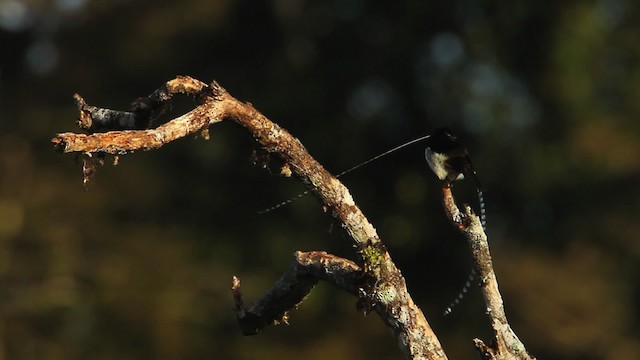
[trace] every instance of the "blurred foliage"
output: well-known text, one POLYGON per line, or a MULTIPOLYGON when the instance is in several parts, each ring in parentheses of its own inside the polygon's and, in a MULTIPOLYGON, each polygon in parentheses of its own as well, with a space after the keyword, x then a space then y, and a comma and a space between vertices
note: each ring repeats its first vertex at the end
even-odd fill
MULTIPOLYGON (((322 283, 292 316, 290 326, 271 327, 256 337, 242 337, 235 322, 229 288, 232 274, 241 277, 248 301, 261 295, 286 269, 295 250, 325 250, 352 258, 352 249, 311 197, 263 216, 256 212, 300 192, 299 182, 270 175, 250 163, 253 140, 231 123, 211 128, 212 140, 186 139, 152 152, 124 156, 117 167, 104 166, 88 192, 82 188, 80 165, 71 157, 54 153, 49 141, 55 133, 76 130, 72 93, 80 93, 92 104, 119 109, 180 73, 208 81, 215 78, 235 96, 249 102, 297 136, 320 162, 335 173, 442 125, 452 127, 466 143, 487 190, 488 231, 497 272, 511 324, 533 355, 551 359, 633 359, 640 353, 640 263, 640 100, 640 7, 632 0, 562 1, 411 1, 376 3, 359 0, 309 1, 210 1, 0 0, 0 359, 327 359, 400 359, 394 340, 376 315, 364 317, 355 311, 355 299, 322 283)), ((436 179, 427 169, 420 146, 413 146, 343 178, 358 203, 375 224, 452 360, 476 358, 470 339, 491 336, 480 297, 476 290, 446 319, 439 315, 463 284, 470 267, 467 247, 443 218, 436 179)), ((472 186, 464 182, 456 186, 459 199, 475 203, 472 186)), ((174 104, 174 115, 190 108, 189 99, 174 104)))

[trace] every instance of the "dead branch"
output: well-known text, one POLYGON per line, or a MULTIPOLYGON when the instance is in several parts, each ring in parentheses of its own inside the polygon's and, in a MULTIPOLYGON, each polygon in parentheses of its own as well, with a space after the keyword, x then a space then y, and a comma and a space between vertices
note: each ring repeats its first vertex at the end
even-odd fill
POLYGON ((146 98, 140 98, 134 101, 134 111, 120 111, 100 108, 88 105, 80 95, 74 94, 80 113, 78 124, 82 128, 91 132, 97 129, 126 129, 126 130, 87 134, 65 133, 60 134, 52 140, 57 150, 67 153, 77 152, 84 153, 106 153, 115 155, 124 154, 138 150, 150 150, 158 148, 167 143, 200 131, 206 130, 209 125, 221 121, 225 114, 221 107, 212 107, 206 96, 201 99, 202 104, 191 111, 157 128, 146 130, 134 130, 140 125, 152 123, 132 114, 141 113, 154 117, 158 112, 157 108, 164 109, 175 94, 205 95, 201 92, 209 89, 208 85, 189 77, 177 77, 164 85, 146 98))
POLYGON ((357 295, 359 283, 362 277, 362 270, 352 261, 319 251, 312 252, 296 252, 291 265, 285 273, 262 298, 256 301, 253 305, 246 308, 240 288, 240 282, 237 277, 233 276, 232 290, 236 307, 236 314, 244 335, 253 335, 258 333, 267 325, 282 323, 288 323, 287 311, 294 309, 302 302, 320 280, 327 281, 348 292, 357 295))
MULTIPOLYGON (((154 149, 179 138, 205 130, 211 125, 228 118, 246 128, 265 150, 278 155, 288 167, 322 203, 331 215, 340 223, 358 251, 361 275, 357 283, 348 284, 357 289, 361 309, 366 312, 374 310, 392 330, 406 359, 446 359, 446 355, 421 310, 416 306, 407 290, 404 278, 396 267, 374 228, 368 221, 354 201, 346 187, 311 157, 302 144, 285 130, 269 120, 250 104, 241 102, 234 98, 215 82, 209 86, 190 77, 179 77, 166 83, 144 101, 146 114, 151 118, 162 112, 172 95, 178 93, 197 94, 201 104, 190 112, 155 129, 113 131, 104 133, 85 134, 63 133, 52 140, 58 150, 67 153, 77 152, 82 154, 107 153, 116 155, 141 150, 154 149)), ((107 125, 100 128, 119 129, 119 124, 130 124, 129 119, 135 111, 122 112, 90 107, 77 96, 81 117, 92 118, 84 121, 91 132, 95 120, 102 117, 107 125)), ((289 293, 291 299, 286 306, 296 306, 296 299, 302 300, 311 283, 307 281, 299 282, 299 289, 289 293)), ((261 322, 273 321, 286 312, 280 308, 262 312, 261 322)), ((239 290, 239 283, 234 283, 234 293, 238 309, 246 313, 239 290)), ((139 118, 132 125, 137 126, 152 123, 139 118)), ((270 304, 274 301, 265 301, 264 304, 270 304)))
POLYGON ((486 313, 490 318, 495 337, 490 347, 479 339, 474 339, 475 346, 483 359, 534 359, 526 350, 524 345, 518 338, 508 323, 504 309, 503 301, 499 290, 496 276, 493 267, 487 237, 484 231, 479 217, 474 214, 468 205, 464 205, 464 212, 460 211, 455 202, 450 186, 445 185, 442 189, 445 212, 450 220, 464 235, 470 246, 475 267, 481 282, 481 287, 486 306, 486 313))
MULTIPOLYGON (((359 297, 359 306, 365 313, 374 310, 393 331, 403 352, 408 359, 447 359, 440 344, 420 309, 413 303, 404 280, 374 229, 354 202, 346 187, 312 158, 299 141, 259 112, 250 104, 241 102, 231 96, 217 82, 209 85, 188 77, 178 77, 166 83, 150 95, 136 100, 129 111, 104 109, 89 105, 79 95, 75 96, 80 113, 79 126, 91 134, 62 133, 52 140, 58 150, 65 153, 80 153, 86 156, 83 167, 86 182, 95 172, 95 167, 103 164, 104 154, 120 155, 135 151, 156 149, 171 141, 200 132, 207 134, 210 125, 228 119, 242 125, 269 152, 279 155, 288 170, 298 177, 342 226, 358 251, 358 264, 323 252, 297 253, 290 267, 265 295, 249 307, 245 306, 238 277, 234 277, 232 288, 238 320, 244 335, 255 334, 269 324, 287 321, 287 312, 302 302, 319 280, 327 281, 359 297), (201 102, 195 109, 154 129, 147 129, 155 118, 165 112, 174 94, 194 95, 201 102), (103 133, 90 133, 106 129, 117 130, 103 133)), ((444 186, 443 191, 444 208, 451 222, 464 234, 470 245, 476 268, 481 280, 481 287, 495 336, 490 347, 478 339, 473 340, 483 359, 533 359, 508 324, 492 264, 487 239, 479 219, 467 205, 462 212, 456 205, 450 186, 444 186)))

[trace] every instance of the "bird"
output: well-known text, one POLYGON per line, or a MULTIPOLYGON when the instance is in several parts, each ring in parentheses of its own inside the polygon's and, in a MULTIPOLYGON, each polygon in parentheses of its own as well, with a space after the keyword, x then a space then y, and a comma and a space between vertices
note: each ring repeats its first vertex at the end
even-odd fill
POLYGON ((478 178, 476 170, 473 166, 467 150, 453 134, 448 128, 444 127, 435 130, 425 141, 426 146, 425 151, 425 157, 429 166, 436 176, 448 186, 452 186, 454 181, 463 179, 467 176, 473 178, 479 192, 483 188, 478 178))
MULTIPOLYGON (((444 182, 444 186, 452 187, 455 181, 463 179, 467 176, 473 178, 476 186, 480 210, 480 219, 482 227, 486 232, 486 215, 483 191, 482 186, 467 150, 447 127, 436 129, 425 141, 425 158, 430 168, 439 179, 444 182)), ((454 307, 460 303, 468 291, 477 275, 473 267, 466 282, 456 298, 449 304, 443 314, 445 316, 451 314, 454 307)))

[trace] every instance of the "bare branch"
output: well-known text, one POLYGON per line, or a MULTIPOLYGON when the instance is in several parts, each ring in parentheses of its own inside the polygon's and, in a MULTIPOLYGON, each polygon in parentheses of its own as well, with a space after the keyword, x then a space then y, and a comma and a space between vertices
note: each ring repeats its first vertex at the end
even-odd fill
POLYGON ((294 309, 302 302, 320 280, 325 280, 353 294, 357 294, 357 285, 362 276, 362 270, 352 261, 319 251, 314 252, 296 252, 289 268, 265 295, 250 306, 246 308, 240 288, 240 281, 234 275, 232 289, 236 306, 236 314, 244 335, 254 335, 258 333, 265 327, 272 324, 288 323, 287 311, 294 309))
POLYGON ((86 153, 94 153, 99 152, 120 155, 139 150, 150 150, 158 148, 165 144, 178 139, 207 129, 209 125, 221 121, 223 113, 215 113, 207 103, 197 107, 193 110, 155 129, 141 130, 112 131, 103 133, 86 134, 66 133, 58 134, 52 141, 57 149, 65 153, 77 152, 86 153))
MULTIPOLYGON (((355 203, 346 187, 311 157, 300 141, 259 112, 250 104, 241 102, 234 98, 215 82, 207 87, 198 81, 187 77, 179 77, 163 85, 169 94, 178 93, 197 93, 203 103, 192 111, 155 129, 116 131, 86 135, 67 133, 59 134, 53 141, 57 149, 66 152, 123 154, 137 150, 155 149, 170 141, 208 129, 209 125, 224 119, 230 119, 246 128, 267 151, 278 155, 294 175, 298 177, 342 226, 358 252, 362 276, 357 283, 343 284, 343 288, 356 286, 361 308, 366 312, 374 310, 392 330, 405 356, 411 359, 447 359, 440 344, 420 309, 416 306, 407 290, 404 278, 396 267, 374 228, 355 203)), ((276 320, 295 304, 295 296, 290 296, 285 308, 263 309, 261 321, 276 320)), ((239 289, 239 281, 234 281, 234 293, 239 312, 245 311, 239 289)), ((170 96, 152 96, 160 101, 150 101, 152 107, 162 108, 163 104, 170 100, 170 96)), ((311 283, 301 282, 297 297, 301 302, 305 295, 306 288, 312 287, 311 283)), ((117 116, 130 116, 125 113, 106 112, 112 117, 108 121, 119 123, 117 116)), ((165 94, 162 87, 155 94, 165 94)), ((90 115, 100 113, 97 108, 90 115)), ((149 117, 153 117, 154 111, 149 111, 149 117)))
POLYGON ((490 318, 495 337, 490 347, 478 339, 474 339, 475 346, 483 359, 534 359, 526 350, 524 345, 518 338, 508 323, 504 309, 503 301, 499 290, 496 276, 493 267, 487 237, 484 231, 479 217, 474 214, 469 206, 465 205, 463 212, 457 207, 450 186, 445 184, 442 189, 445 212, 451 221, 463 234, 469 243, 477 272, 481 281, 481 287, 486 306, 486 313, 490 318))
POLYGON ((167 143, 197 132, 204 131, 212 124, 220 121, 224 118, 225 112, 223 108, 211 106, 216 102, 206 101, 215 96, 214 92, 204 93, 210 88, 205 84, 189 77, 179 77, 168 82, 146 98, 139 98, 134 103, 134 111, 128 112, 100 108, 88 105, 79 94, 74 96, 78 104, 80 115, 79 125, 86 130, 107 129, 123 129, 125 130, 90 134, 61 133, 52 140, 56 149, 65 153, 77 152, 86 153, 102 152, 116 155, 141 150, 149 150, 158 148, 167 143), (157 115, 157 111, 163 111, 168 105, 174 94, 194 94, 203 96, 203 104, 191 111, 155 129, 143 130, 129 130, 143 124, 149 124, 157 115))
POLYGON ((78 123, 81 128, 91 132, 113 130, 122 130, 145 129, 149 127, 153 121, 168 110, 169 106, 169 102, 174 94, 186 94, 199 95, 203 90, 207 88, 207 85, 190 77, 180 76, 175 79, 168 82, 148 96, 136 99, 132 104, 129 111, 122 111, 99 108, 94 106, 88 105, 82 97, 78 94, 74 95, 80 113, 80 117, 78 123))

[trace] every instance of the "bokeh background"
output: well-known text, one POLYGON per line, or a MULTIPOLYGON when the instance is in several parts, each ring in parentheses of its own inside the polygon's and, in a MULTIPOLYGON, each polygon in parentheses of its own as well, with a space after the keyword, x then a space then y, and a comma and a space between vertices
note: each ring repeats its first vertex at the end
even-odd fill
MULTIPOLYGON (((186 138, 157 150, 123 157, 118 166, 103 166, 88 191, 82 187, 81 166, 73 156, 54 153, 50 140, 57 132, 76 131, 77 110, 71 96, 78 91, 90 104, 121 109, 179 74, 220 82, 232 95, 245 100, 300 138, 315 158, 335 173, 443 125, 451 127, 466 144, 487 190, 488 232, 498 278, 511 324, 532 354, 544 359, 637 359, 640 353, 640 260, 640 8, 634 0, 552 1, 400 1, 383 4, 361 0, 210 1, 0 0, 0 359, 401 359, 395 340, 375 314, 364 317, 356 311, 354 298, 322 283, 290 317, 291 325, 271 327, 256 337, 241 337, 232 309, 231 276, 239 275, 248 301, 257 298, 284 272, 295 250, 323 250, 353 258, 351 247, 312 196, 262 216, 256 213, 304 190, 300 182, 269 173, 251 163, 252 151, 260 151, 246 133, 231 122, 213 126, 210 141, 186 138)), ((448 318, 440 315, 459 291, 471 269, 467 246, 446 221, 440 203, 438 183, 424 161, 422 145, 392 154, 342 178, 360 206, 374 224, 408 282, 409 287, 452 359, 474 359, 471 338, 490 339, 490 330, 479 291, 472 291, 448 318)), ((455 188, 458 199, 476 205, 472 183, 460 182, 455 188)), ((178 99, 172 116, 191 108, 190 99, 178 99)))

